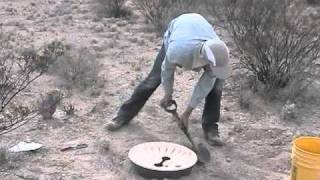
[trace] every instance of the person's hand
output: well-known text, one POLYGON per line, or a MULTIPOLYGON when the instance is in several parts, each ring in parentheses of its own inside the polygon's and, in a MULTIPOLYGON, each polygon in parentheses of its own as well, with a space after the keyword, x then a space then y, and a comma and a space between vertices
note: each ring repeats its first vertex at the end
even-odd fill
POLYGON ((171 106, 172 102, 172 96, 170 95, 165 95, 161 101, 160 102, 161 107, 167 108, 165 107, 171 106))
POLYGON ((188 130, 189 124, 189 119, 191 114, 193 110, 193 108, 189 107, 188 107, 180 117, 181 122, 179 122, 181 127, 186 129, 187 130, 188 130))

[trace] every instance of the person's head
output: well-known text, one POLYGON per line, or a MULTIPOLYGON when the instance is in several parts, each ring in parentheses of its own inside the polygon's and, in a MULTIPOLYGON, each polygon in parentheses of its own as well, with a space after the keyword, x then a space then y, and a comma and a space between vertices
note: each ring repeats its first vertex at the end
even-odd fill
POLYGON ((213 73, 217 78, 224 79, 228 78, 230 74, 229 57, 229 52, 228 48, 224 42, 223 41, 214 39, 215 40, 209 40, 203 43, 202 49, 201 50, 201 54, 206 60, 210 62, 211 70, 212 68, 213 73))

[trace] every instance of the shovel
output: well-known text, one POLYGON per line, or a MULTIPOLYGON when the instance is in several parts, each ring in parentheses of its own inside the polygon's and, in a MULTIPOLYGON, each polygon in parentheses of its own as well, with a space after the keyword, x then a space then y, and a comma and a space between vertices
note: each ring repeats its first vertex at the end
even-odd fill
POLYGON ((196 153, 198 157, 198 161, 201 163, 207 163, 210 161, 211 157, 210 153, 207 147, 203 143, 198 140, 192 138, 189 133, 187 128, 186 127, 182 122, 177 112, 177 105, 176 101, 172 100, 170 103, 170 105, 166 107, 164 106, 161 107, 167 112, 172 114, 176 121, 177 121, 180 128, 186 136, 191 143, 192 144, 192 148, 196 153))

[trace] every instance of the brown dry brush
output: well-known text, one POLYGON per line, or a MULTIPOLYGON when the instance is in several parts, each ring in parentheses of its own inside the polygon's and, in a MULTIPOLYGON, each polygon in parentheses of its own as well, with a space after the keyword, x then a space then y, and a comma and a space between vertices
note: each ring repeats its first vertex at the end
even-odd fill
POLYGON ((311 5, 319 5, 320 3, 320 1, 318 0, 307 0, 307 3, 311 5))
POLYGON ((142 14, 144 15, 148 22, 154 26, 156 32, 160 35, 162 35, 166 29, 169 22, 174 18, 184 13, 193 12, 195 12, 200 9, 198 7, 196 11, 193 4, 197 2, 195 2, 191 0, 137 0, 133 1, 136 6, 138 6, 142 14))
POLYGON ((302 15, 303 9, 301 5, 292 0, 217 0, 211 5, 213 13, 222 20, 231 34, 236 44, 242 55, 240 62, 242 67, 255 75, 257 79, 265 85, 265 91, 274 92, 269 90, 279 90, 285 88, 290 88, 290 92, 286 94, 287 98, 292 98, 296 97, 300 94, 313 82, 315 78, 319 78, 319 69, 317 70, 315 65, 320 53, 320 41, 319 34, 315 28, 306 22, 302 15))
POLYGON ((98 4, 96 8, 97 10, 97 16, 100 18, 107 17, 105 18, 113 17, 118 18, 130 16, 132 13, 129 8, 128 8, 125 6, 126 0, 97 0, 98 4))
POLYGON ((51 64, 54 62, 57 57, 62 55, 64 50, 62 43, 56 42, 51 43, 44 47, 39 51, 32 49, 24 50, 18 54, 15 42, 15 36, 12 34, 3 32, 0 28, 0 135, 22 125, 20 124, 35 116, 35 112, 21 105, 14 103, 15 98, 33 82, 46 72, 51 64))
POLYGON ((60 57, 57 60, 50 69, 50 73, 60 76, 64 81, 64 86, 70 89, 74 88, 78 88, 83 91, 89 88, 92 88, 96 86, 99 79, 100 64, 95 54, 85 47, 78 47, 70 45, 68 50, 60 57))

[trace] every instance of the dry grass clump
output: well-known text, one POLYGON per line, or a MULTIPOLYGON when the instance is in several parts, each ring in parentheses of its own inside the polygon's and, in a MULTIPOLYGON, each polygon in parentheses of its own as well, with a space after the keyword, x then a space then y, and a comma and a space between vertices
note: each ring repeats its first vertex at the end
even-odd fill
POLYGON ((59 58, 50 70, 50 72, 56 74, 62 78, 65 82, 65 86, 68 88, 74 88, 72 87, 80 88, 80 90, 84 90, 95 85, 98 81, 99 65, 97 58, 94 54, 90 52, 90 50, 84 47, 78 48, 74 47, 70 47, 70 48, 64 55, 59 58))
POLYGON ((101 18, 105 17, 106 18, 113 17, 118 18, 127 17, 131 15, 132 13, 132 11, 128 8, 125 6, 126 0, 97 0, 98 2, 98 4, 96 8, 98 17, 101 18))
POLYGON ((167 26, 170 21, 174 18, 184 13, 197 11, 199 9, 194 9, 192 0, 135 0, 134 3, 140 8, 141 12, 145 17, 148 22, 153 25, 156 32, 160 35, 162 35, 166 29, 167 26))
POLYGON ((39 106, 38 110, 40 114, 43 118, 44 119, 52 119, 52 117, 56 110, 63 97, 63 94, 58 90, 53 90, 49 92, 44 96, 42 96, 41 101, 39 104, 39 106))
POLYGON ((281 118, 285 120, 292 120, 296 119, 297 115, 297 111, 296 104, 289 101, 287 101, 286 104, 285 103, 281 110, 281 118))

